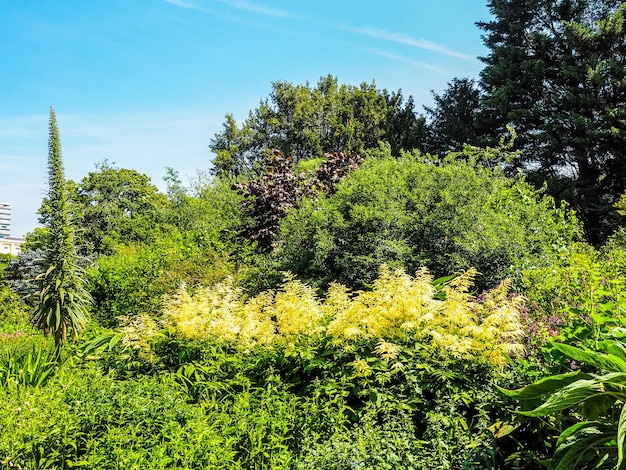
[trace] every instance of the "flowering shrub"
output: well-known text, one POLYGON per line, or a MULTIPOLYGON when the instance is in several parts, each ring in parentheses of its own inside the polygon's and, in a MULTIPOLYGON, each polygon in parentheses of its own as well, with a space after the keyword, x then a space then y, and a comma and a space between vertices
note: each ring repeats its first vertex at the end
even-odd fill
POLYGON ((578 245, 565 255, 561 262, 549 268, 539 268, 526 270, 522 277, 521 288, 527 300, 528 311, 527 315, 529 347, 544 346, 551 340, 595 348, 602 333, 608 332, 614 328, 624 326, 624 316, 626 312, 626 250, 621 247, 609 246, 600 251, 585 245, 578 245))
POLYGON ((268 346, 281 345, 292 349, 296 343, 312 338, 323 338, 338 346, 348 349, 357 342, 364 340, 374 340, 378 342, 375 352, 383 358, 393 358, 395 349, 394 341, 404 341, 409 338, 427 345, 449 357, 469 360, 478 359, 499 366, 505 363, 508 356, 521 351, 522 347, 518 342, 522 335, 522 327, 520 321, 521 298, 508 296, 509 283, 505 282, 476 299, 469 291, 477 271, 470 270, 460 274, 443 286, 441 295, 437 295, 432 276, 423 268, 413 278, 400 269, 393 271, 383 265, 371 291, 351 293, 343 286, 334 283, 324 299, 319 299, 311 288, 288 275, 281 289, 267 292, 246 300, 242 291, 229 282, 210 288, 202 288, 191 294, 183 287, 165 300, 164 318, 172 324, 181 335, 191 338, 204 338, 234 343, 239 349, 248 350, 257 345, 268 346))

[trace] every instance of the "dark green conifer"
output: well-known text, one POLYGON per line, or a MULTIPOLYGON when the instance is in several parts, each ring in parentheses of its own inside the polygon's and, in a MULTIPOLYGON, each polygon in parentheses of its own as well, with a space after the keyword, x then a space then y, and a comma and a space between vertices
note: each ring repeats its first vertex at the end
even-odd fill
POLYGON ((517 132, 517 144, 522 151, 518 163, 541 183, 545 182, 556 197, 569 201, 584 222, 588 240, 599 244, 612 230, 613 204, 626 187, 626 4, 621 0, 490 0, 487 5, 494 17, 492 21, 478 24, 485 32, 485 43, 491 52, 483 59, 487 67, 481 72, 481 82, 484 92, 482 122, 485 130, 497 141, 511 124, 517 132))

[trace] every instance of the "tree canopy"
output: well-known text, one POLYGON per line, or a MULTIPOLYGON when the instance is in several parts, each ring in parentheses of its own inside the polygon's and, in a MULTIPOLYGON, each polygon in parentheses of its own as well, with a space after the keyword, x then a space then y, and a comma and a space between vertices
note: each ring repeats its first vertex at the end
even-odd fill
POLYGON ((131 169, 118 168, 105 161, 97 165, 96 171, 91 172, 76 185, 72 196, 75 206, 75 220, 80 229, 81 241, 87 252, 104 253, 110 252, 113 244, 121 242, 126 243, 144 241, 152 236, 151 231, 155 228, 159 213, 169 204, 166 196, 159 192, 148 176, 131 169))
POLYGON ((401 149, 412 149, 420 146, 425 132, 425 120, 415 114, 413 100, 410 96, 405 102, 401 91, 393 92, 378 89, 374 83, 363 83, 359 86, 339 85, 336 78, 329 76, 321 78, 314 88, 310 84, 296 85, 286 82, 274 82, 269 98, 262 100, 258 108, 252 111, 239 128, 232 115, 227 115, 223 131, 215 135, 211 143, 211 149, 216 155, 213 164, 213 173, 217 175, 248 175, 261 165, 264 153, 276 149, 293 158, 295 163, 306 159, 323 157, 325 153, 340 152, 362 153, 365 149, 376 147, 379 141, 386 141, 391 145, 393 154, 398 155, 401 149))
POLYGON ((540 180, 548 182, 554 195, 570 202, 585 223, 587 238, 596 243, 604 239, 611 229, 612 205, 626 186, 626 47, 625 3, 618 0, 490 0, 487 5, 495 19, 478 24, 485 32, 485 42, 490 52, 483 60, 486 66, 481 73, 481 84, 485 93, 482 123, 486 133, 498 138, 509 124, 515 128, 519 137, 517 143, 522 151, 517 163, 540 180))

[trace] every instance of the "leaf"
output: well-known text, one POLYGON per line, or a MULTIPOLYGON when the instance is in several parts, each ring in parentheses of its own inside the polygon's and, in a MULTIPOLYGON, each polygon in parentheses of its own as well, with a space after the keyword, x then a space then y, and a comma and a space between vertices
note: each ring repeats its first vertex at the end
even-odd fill
POLYGON ((626 347, 623 342, 619 341, 611 340, 605 340, 598 343, 598 349, 606 352, 616 356, 626 361, 626 347))
POLYGON ((553 392, 582 378, 588 378, 592 377, 579 371, 575 371, 544 378, 534 383, 520 389, 514 390, 509 390, 499 387, 498 387, 501 392, 510 397, 515 398, 518 400, 525 400, 538 398, 553 392))
POLYGON ((543 404, 531 411, 521 411, 517 413, 525 416, 534 417, 545 416, 561 410, 565 409, 582 402, 588 399, 605 393, 601 383, 595 378, 590 380, 579 380, 566 386, 549 396, 543 404))
MULTIPOLYGON (((590 421, 597 420, 601 416, 602 416, 615 404, 616 400, 615 396, 605 395, 599 395, 601 396, 594 397, 587 400, 581 405, 580 413, 585 419, 590 421)), ((608 386, 604 388, 608 391, 608 386)))
POLYGON ((604 388, 604 384, 622 383, 626 382, 626 373, 616 372, 586 380, 579 380, 566 386, 549 396, 543 404, 531 411, 523 411, 518 413, 525 416, 534 417, 544 416, 567 408, 594 397, 612 393, 604 388))
POLYGON ((615 435, 606 432, 606 429, 599 428, 595 422, 584 422, 573 426, 574 429, 569 428, 563 433, 567 433, 567 437, 557 448, 551 462, 551 468, 555 470, 571 470, 575 468, 580 461, 590 450, 593 451, 599 446, 614 439, 615 435))
POLYGON ((554 343, 553 346, 567 356, 577 361, 609 371, 626 372, 626 361, 612 354, 602 354, 597 352, 585 350, 576 347, 561 343, 554 343))
POLYGON ((122 335, 118 333, 110 332, 112 333, 106 333, 93 339, 83 347, 82 353, 82 357, 86 357, 97 351, 101 349, 111 351, 116 344, 120 341, 122 335))
POLYGON ((496 439, 500 438, 505 437, 515 431, 519 426, 519 424, 514 424, 516 425, 505 423, 498 421, 488 428, 493 434, 496 439))
POLYGON ((442 277, 435 279, 431 282, 431 285, 437 289, 444 285, 449 281, 453 279, 458 275, 456 273, 454 274, 442 277))
POLYGON ((617 468, 621 469, 623 464, 626 450, 626 403, 622 408, 618 424, 617 433, 617 441, 618 457, 617 468))

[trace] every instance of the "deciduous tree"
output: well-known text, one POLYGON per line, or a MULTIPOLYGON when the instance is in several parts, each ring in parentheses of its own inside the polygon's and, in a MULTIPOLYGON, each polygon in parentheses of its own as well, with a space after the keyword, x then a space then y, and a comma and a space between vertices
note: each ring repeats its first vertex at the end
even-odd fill
POLYGON ((223 131, 215 135, 211 143, 211 149, 215 154, 213 173, 217 175, 249 175, 262 165, 264 156, 274 149, 280 150, 286 156, 293 157, 295 163, 309 158, 322 158, 326 153, 339 152, 361 154, 363 150, 377 146, 379 141, 387 141, 392 147, 392 152, 398 156, 401 149, 412 149, 419 146, 425 134, 425 122, 423 117, 416 115, 412 98, 405 101, 401 93, 378 89, 374 83, 363 83, 359 86, 339 85, 336 78, 329 76, 321 78, 315 88, 308 84, 295 86, 287 82, 273 82, 270 97, 262 101, 257 109, 252 112, 239 128, 232 115, 227 115, 223 131))

